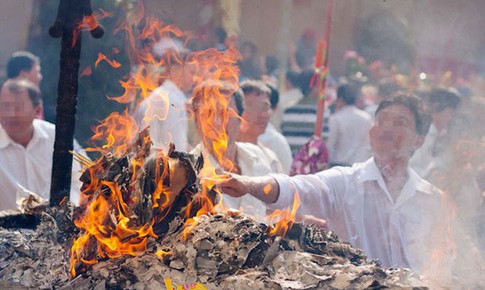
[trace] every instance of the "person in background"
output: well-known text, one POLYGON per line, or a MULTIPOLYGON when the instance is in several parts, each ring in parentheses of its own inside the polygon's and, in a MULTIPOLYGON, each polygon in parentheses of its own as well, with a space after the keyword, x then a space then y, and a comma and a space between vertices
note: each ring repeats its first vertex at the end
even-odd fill
MULTIPOLYGON (((250 177, 230 174, 228 178, 217 181, 223 193, 236 197, 250 195, 264 201, 272 208, 290 208, 297 192, 301 202, 298 211, 303 214, 312 214, 319 218, 327 219, 329 229, 355 246, 362 249, 369 258, 378 259, 384 267, 407 267, 419 273, 423 272, 434 250, 444 243, 446 227, 442 225, 442 192, 419 176, 408 164, 412 155, 423 143, 430 124, 430 117, 426 114, 421 100, 416 96, 399 93, 381 102, 376 112, 376 120, 369 132, 373 157, 362 163, 357 163, 350 167, 336 167, 313 174, 290 177, 276 174, 257 177, 250 177)), ((440 265, 444 269, 449 261, 444 259, 440 265)))
POLYGON ((241 81, 254 79, 257 80, 261 79, 262 73, 261 66, 258 57, 258 51, 257 47, 252 41, 246 41, 241 44, 240 50, 242 57, 238 64, 240 71, 240 79, 241 81))
POLYGON ((454 143, 450 139, 454 137, 453 127, 457 120, 456 116, 461 104, 461 99, 457 91, 452 88, 435 88, 429 94, 427 103, 432 116, 432 123, 428 134, 423 145, 410 160, 411 167, 415 170, 424 178, 428 180, 432 180, 434 175, 442 173, 452 166, 451 155, 447 147, 454 143))
MULTIPOLYGON (((258 143, 268 148, 275 153, 283 168, 283 172, 287 174, 289 173, 293 159, 292 156, 291 149, 286 139, 275 127, 271 122, 269 122, 263 134, 258 137, 258 143)), ((278 106, 279 98, 279 94, 276 88, 269 85, 268 86, 271 92, 270 97, 270 101, 272 113, 274 113, 278 106)))
POLYGON ((355 105, 356 101, 359 96, 360 87, 351 83, 347 83, 339 86, 337 90, 337 98, 335 102, 335 106, 336 112, 329 117, 329 131, 327 144, 329 153, 330 166, 349 166, 357 162, 362 162, 368 159, 371 155, 368 132, 372 125, 373 120, 369 114, 359 109, 355 105))
POLYGON ((264 82, 251 80, 241 83, 240 87, 244 94, 245 111, 242 117, 245 122, 244 122, 239 131, 237 140, 240 142, 244 142, 251 143, 259 147, 260 147, 266 158, 270 160, 270 164, 273 172, 283 173, 285 171, 279 159, 273 151, 260 143, 258 140, 259 136, 263 134, 267 128, 271 115, 271 99, 270 101, 271 90, 264 82))
MULTIPOLYGON (((283 135, 287 140, 290 146, 293 156, 294 156, 301 146, 307 143, 314 134, 317 111, 318 89, 315 87, 310 87, 310 83, 311 79, 314 74, 314 70, 307 70, 301 74, 301 90, 304 97, 296 104, 286 109, 283 114, 281 124, 281 130, 283 135)), ((322 136, 325 141, 328 136, 328 119, 330 112, 327 106, 324 113, 324 123, 322 127, 322 136)))
MULTIPOLYGON (((195 123, 202 142, 196 146, 191 152, 193 154, 202 154, 204 158, 204 167, 201 172, 205 173, 207 168, 211 167, 249 176, 260 176, 274 172, 271 167, 270 162, 261 148, 255 144, 243 142, 236 142, 241 124, 242 115, 245 111, 244 95, 242 91, 233 87, 227 83, 206 81, 196 86, 192 95, 191 102, 195 123), (212 124, 217 128, 225 127, 225 132, 227 135, 227 148, 224 150, 222 158, 232 161, 230 165, 226 162, 221 164, 216 157, 218 155, 213 146, 213 142, 203 130, 202 124, 205 120, 207 115, 215 110, 225 110, 227 109, 231 115, 228 122, 224 125, 219 118, 214 120, 221 123, 212 124), (204 94, 217 89, 219 93, 225 94, 231 99, 227 108, 220 107, 215 109, 211 107, 206 107, 204 103, 204 94)), ((246 213, 255 216, 259 221, 263 221, 267 209, 265 204, 254 197, 248 195, 243 198, 235 198, 228 196, 224 196, 222 202, 225 207, 242 210, 246 213)), ((215 105, 221 106, 219 102, 215 105)))
MULTIPOLYGON (((12 209, 16 208, 17 195, 28 190, 47 200, 50 196, 50 191, 53 151, 55 136, 55 125, 37 118, 42 109, 42 102, 40 92, 36 85, 26 80, 14 79, 5 81, 0 92, 0 182, 1 186, 0 193, 0 210, 12 209)), ((79 163, 73 161, 70 199, 74 204, 78 204, 81 185, 79 180, 81 168, 79 163)), ((75 147, 80 146, 75 143, 75 147)))
POLYGON ((170 59, 175 57, 179 59, 174 61, 167 62, 166 71, 162 73, 163 83, 139 104, 134 114, 135 119, 139 125, 140 130, 150 125, 150 136, 153 142, 155 148, 165 150, 169 148, 169 143, 173 142, 177 151, 185 151, 189 150, 188 134, 188 117, 186 108, 187 94, 193 87, 193 78, 195 69, 189 62, 190 51, 184 46, 182 42, 176 39, 162 39, 154 45, 154 52, 162 58, 170 59))
POLYGON ((214 46, 217 50, 222 51, 226 50, 227 48, 226 44, 227 34, 224 28, 220 27, 216 27, 214 30, 213 35, 214 33, 215 42, 214 46))
POLYGON ((281 129, 281 122, 284 111, 288 108, 295 105, 304 98, 301 89, 300 78, 300 74, 291 70, 286 73, 285 84, 285 91, 280 94, 280 98, 276 110, 273 111, 272 122, 276 128, 281 129))
MULTIPOLYGON (((42 80, 43 76, 41 72, 40 59, 32 53, 25 51, 18 51, 13 53, 10 59, 8 60, 6 68, 6 74, 8 79, 22 79, 27 80, 35 85, 39 87, 42 80)), ((38 113, 37 118, 44 119, 44 114, 43 107, 42 104, 38 113)))

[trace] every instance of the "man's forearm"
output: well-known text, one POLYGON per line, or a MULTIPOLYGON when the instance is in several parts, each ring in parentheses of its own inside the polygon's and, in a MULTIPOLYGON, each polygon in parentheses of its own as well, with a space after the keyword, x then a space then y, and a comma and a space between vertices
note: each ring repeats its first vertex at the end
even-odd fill
POLYGON ((249 186, 249 191, 253 196, 266 203, 270 204, 274 203, 278 200, 279 194, 280 188, 279 190, 279 185, 273 177, 269 176, 263 176, 261 177, 255 177, 251 178, 251 183, 249 186))

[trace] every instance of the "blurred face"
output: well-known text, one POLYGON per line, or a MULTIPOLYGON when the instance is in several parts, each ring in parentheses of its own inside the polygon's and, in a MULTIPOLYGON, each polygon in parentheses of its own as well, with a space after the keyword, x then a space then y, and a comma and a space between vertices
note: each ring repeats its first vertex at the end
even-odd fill
POLYGON ((416 133, 416 123, 414 115, 407 107, 399 104, 391 105, 379 112, 376 116, 375 122, 369 133, 373 154, 376 159, 402 159, 407 161, 411 157, 415 150, 421 146, 424 140, 424 136, 421 136, 416 133))
POLYGON ((252 92, 245 95, 245 109, 243 114, 243 118, 247 123, 242 130, 246 133, 250 133, 253 135, 261 135, 265 131, 270 119, 271 115, 271 106, 270 99, 268 94, 261 95, 257 92, 252 92))
POLYGON ((1 90, 0 95, 0 123, 10 137, 25 133, 33 129, 33 121, 37 116, 40 106, 34 107, 26 89, 22 89, 20 92, 16 93, 11 92, 5 85, 1 90))
POLYGON ((24 79, 28 80, 34 84, 38 86, 39 86, 41 81, 43 77, 41 71, 40 65, 37 62, 36 65, 35 63, 30 71, 22 71, 20 75, 22 79, 24 79))
MULTIPOLYGON (((241 119, 237 113, 237 108, 233 97, 228 105, 228 108, 231 112, 225 128, 226 133, 228 138, 228 145, 235 144, 240 127, 241 123, 241 119)), ((202 130, 201 122, 204 122, 204 117, 200 116, 196 108, 194 114, 196 125, 200 135, 201 136, 207 135, 202 130)), ((224 125, 222 118, 215 118, 213 126, 217 128, 222 128, 224 125)))

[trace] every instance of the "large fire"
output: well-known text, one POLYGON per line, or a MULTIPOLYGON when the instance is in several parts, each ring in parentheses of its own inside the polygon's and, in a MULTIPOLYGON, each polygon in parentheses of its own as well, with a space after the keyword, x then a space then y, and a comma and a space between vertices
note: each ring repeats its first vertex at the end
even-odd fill
MULTIPOLYGON (((101 157, 95 163, 85 163, 87 168, 83 175, 83 186, 79 213, 74 223, 82 232, 74 242, 71 251, 71 275, 75 276, 102 259, 119 257, 123 255, 138 255, 147 251, 147 242, 150 238, 158 238, 167 231, 169 218, 174 219, 173 204, 183 204, 186 236, 201 215, 215 212, 217 206, 222 206, 215 195, 221 195, 214 185, 214 178, 220 178, 214 165, 200 174, 205 177, 197 183, 193 175, 198 172, 190 172, 187 154, 175 151, 171 148, 164 151, 151 152, 151 141, 145 128, 141 128, 126 110, 123 114, 113 113, 96 127, 92 139, 95 146, 87 150, 100 153, 101 157)), ((174 63, 184 62, 191 66, 194 72, 192 81, 194 85, 209 81, 218 84, 229 84, 234 90, 223 89, 223 85, 193 92, 202 96, 198 100, 197 118, 201 121, 202 143, 213 151, 217 162, 229 172, 234 168, 233 162, 225 157, 228 136, 224 128, 230 118, 238 114, 228 107, 231 97, 238 85, 238 74, 237 61, 240 53, 233 47, 223 52, 211 49, 182 56, 176 50, 168 50, 163 58, 156 55, 154 47, 160 39, 188 42, 188 35, 175 27, 166 25, 155 19, 135 17, 119 27, 118 32, 125 33, 136 69, 127 80, 119 82, 125 91, 122 96, 108 98, 127 104, 133 108, 157 89, 160 83, 164 81, 163 71, 174 63), (143 47, 138 47, 137 43, 144 43, 143 47)), ((278 211, 272 215, 271 220, 282 219, 270 234, 283 235, 294 220, 299 201, 297 199, 292 212, 278 211)), ((144 123, 149 123, 148 116, 164 120, 168 112, 152 112, 147 108, 144 123)), ((94 67, 101 61, 106 61, 115 69, 121 65, 100 52, 94 67)), ((168 96, 163 92, 158 92, 160 102, 165 102, 168 109, 168 96)), ((201 160, 197 160, 193 168, 202 169, 201 160)))

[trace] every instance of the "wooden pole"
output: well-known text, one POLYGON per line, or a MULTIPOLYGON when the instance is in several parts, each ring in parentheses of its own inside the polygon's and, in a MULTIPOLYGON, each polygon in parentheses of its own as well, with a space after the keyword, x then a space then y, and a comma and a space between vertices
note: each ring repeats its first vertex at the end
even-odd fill
POLYGON ((81 25, 85 17, 91 17, 90 29, 93 37, 98 38, 103 35, 103 29, 98 25, 92 25, 92 17, 94 17, 91 9, 90 0, 60 0, 58 12, 56 21, 49 31, 51 36, 57 38, 61 37, 60 71, 58 87, 58 93, 56 113, 56 129, 51 180, 50 201, 50 206, 57 206, 64 199, 69 197, 71 181, 72 161, 72 156, 69 151, 73 149, 73 145, 77 96, 82 34, 81 33, 81 25))

